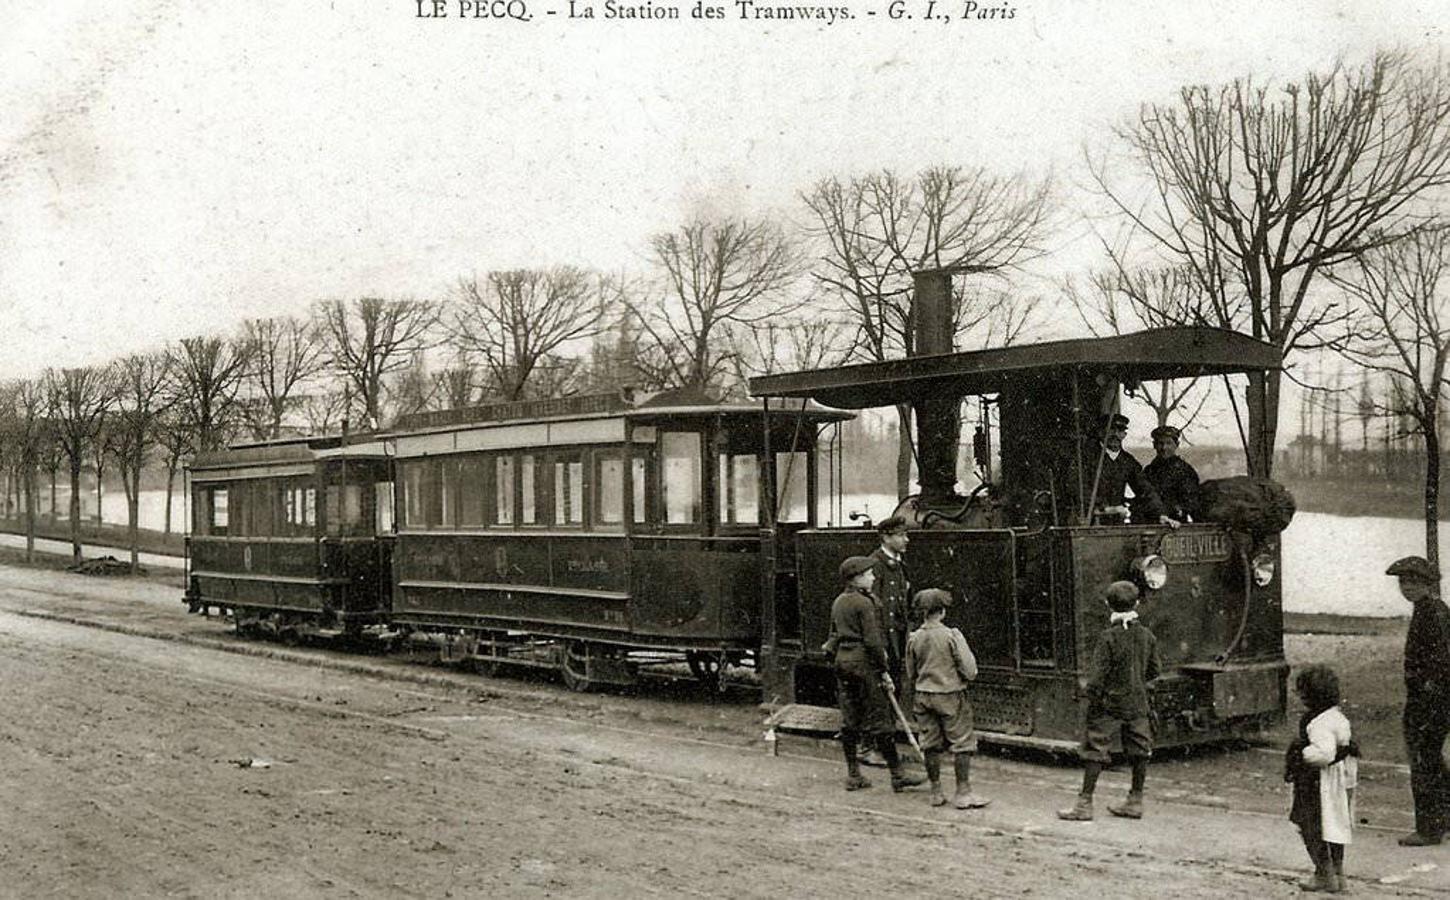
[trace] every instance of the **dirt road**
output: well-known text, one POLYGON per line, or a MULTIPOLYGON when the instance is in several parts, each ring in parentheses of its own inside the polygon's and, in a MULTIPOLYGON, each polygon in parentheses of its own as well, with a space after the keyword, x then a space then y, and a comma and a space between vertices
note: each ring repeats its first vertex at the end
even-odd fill
MULTIPOLYGON (((829 747, 796 739, 776 759, 762 753, 753 703, 741 698, 719 702, 694 688, 632 696, 579 697, 547 683, 483 678, 386 659, 240 643, 217 622, 179 616, 153 584, 97 582, 51 573, 0 568, 0 679, 7 691, 0 731, 0 894, 7 896, 360 897, 905 896, 1298 896, 1294 835, 1273 802, 1238 803, 1265 789, 1227 784, 1221 810, 1199 790, 1205 771, 1187 759, 1154 771, 1160 799, 1145 822, 1057 823, 1050 810, 1070 797, 1075 770, 992 758, 981 761, 981 788, 998 802, 982 814, 930 809, 921 794, 843 793, 829 747)), ((1359 893, 1440 893, 1450 886, 1435 866, 1447 854, 1371 860, 1388 838, 1373 834, 1349 856, 1359 893)), ((1121 776, 1108 775, 1104 791, 1117 792, 1121 776)), ((1237 754, 1235 765, 1252 766, 1252 754, 1237 754)))

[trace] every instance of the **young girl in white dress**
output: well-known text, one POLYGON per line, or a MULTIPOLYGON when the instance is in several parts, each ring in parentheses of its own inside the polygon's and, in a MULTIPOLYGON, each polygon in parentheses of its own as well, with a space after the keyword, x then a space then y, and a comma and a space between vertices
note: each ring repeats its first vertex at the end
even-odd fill
POLYGON ((1295 690, 1306 709, 1300 720, 1298 738, 1286 752, 1285 780, 1293 784, 1293 803, 1289 818, 1299 827, 1304 844, 1315 867, 1315 874, 1300 885, 1304 890, 1337 893, 1347 890, 1343 870, 1344 847, 1351 842, 1359 750, 1353 739, 1351 725, 1339 707, 1340 697, 1338 678, 1331 668, 1323 665, 1311 665, 1299 672, 1295 680, 1295 690))

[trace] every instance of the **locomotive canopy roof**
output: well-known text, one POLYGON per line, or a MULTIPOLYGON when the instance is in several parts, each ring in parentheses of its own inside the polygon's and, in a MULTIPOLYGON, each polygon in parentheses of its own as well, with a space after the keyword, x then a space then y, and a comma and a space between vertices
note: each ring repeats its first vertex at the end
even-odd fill
POLYGON ((760 397, 808 398, 833 407, 851 409, 883 406, 944 393, 958 396, 997 393, 1012 379, 1071 368, 1124 381, 1147 381, 1267 370, 1282 368, 1281 352, 1271 344, 1225 329, 1186 326, 1156 329, 1111 337, 1055 341, 1011 347, 926 356, 750 378, 751 394, 760 397))

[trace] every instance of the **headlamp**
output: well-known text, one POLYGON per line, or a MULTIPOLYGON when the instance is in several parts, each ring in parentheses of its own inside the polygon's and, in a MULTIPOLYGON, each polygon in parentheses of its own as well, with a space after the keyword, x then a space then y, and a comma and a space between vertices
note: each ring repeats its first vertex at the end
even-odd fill
POLYGON ((1133 560, 1132 567, 1136 577, 1148 590, 1157 590, 1162 588, 1168 580, 1168 563, 1156 553, 1139 557, 1133 560))
POLYGON ((1273 556, 1267 553, 1261 553, 1252 558, 1251 569, 1253 580, 1256 586, 1263 587, 1268 585, 1273 581, 1276 571, 1276 562, 1273 556))

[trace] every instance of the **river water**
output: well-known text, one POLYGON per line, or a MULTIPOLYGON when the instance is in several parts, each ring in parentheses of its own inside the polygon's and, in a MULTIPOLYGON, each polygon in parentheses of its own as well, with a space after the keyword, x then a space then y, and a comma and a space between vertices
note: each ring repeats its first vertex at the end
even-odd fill
MULTIPOLYGON (((1384 617, 1408 615, 1409 607, 1399 596, 1395 580, 1382 574, 1389 563, 1401 556, 1424 553, 1423 523, 1419 520, 1376 517, 1350 517, 1300 511, 1283 537, 1284 602, 1286 611, 1384 617)), ((140 526, 160 531, 164 524, 165 491, 143 491, 140 502, 140 526)), ((862 511, 877 520, 889 514, 896 503, 890 495, 862 495, 849 497, 842 512, 862 511)), ((124 493, 106 493, 103 505, 104 521, 125 525, 126 510, 124 493)), ((182 530, 186 521, 186 499, 178 490, 172 500, 173 530, 182 530)), ((1450 528, 1441 528, 1441 558, 1450 559, 1450 528)), ((85 515, 94 514, 95 495, 83 495, 85 515)), ((60 505, 64 510, 65 490, 61 490, 60 505)))

